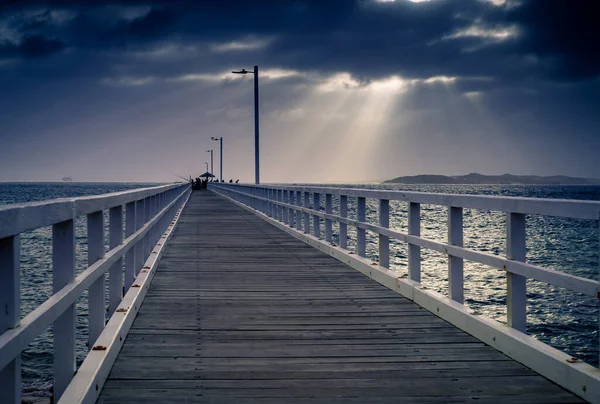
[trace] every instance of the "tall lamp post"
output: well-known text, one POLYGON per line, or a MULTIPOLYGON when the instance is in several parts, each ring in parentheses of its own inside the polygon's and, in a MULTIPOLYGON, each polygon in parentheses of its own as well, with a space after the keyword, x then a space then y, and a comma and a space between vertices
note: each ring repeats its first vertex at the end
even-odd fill
POLYGON ((258 67, 256 64, 253 71, 248 71, 244 69, 240 71, 232 71, 232 73, 237 74, 243 74, 254 73, 254 88, 255 130, 255 184, 260 184, 259 157, 259 84, 258 67))
POLYGON ((212 140, 221 142, 220 143, 220 181, 223 182, 223 171, 222 173, 223 165, 223 137, 218 137, 220 138, 215 137, 211 137, 212 140))
POLYGON ((206 151, 207 153, 210 152, 211 158, 211 169, 210 173, 214 175, 213 168, 214 168, 213 165, 213 149, 211 149, 206 151))

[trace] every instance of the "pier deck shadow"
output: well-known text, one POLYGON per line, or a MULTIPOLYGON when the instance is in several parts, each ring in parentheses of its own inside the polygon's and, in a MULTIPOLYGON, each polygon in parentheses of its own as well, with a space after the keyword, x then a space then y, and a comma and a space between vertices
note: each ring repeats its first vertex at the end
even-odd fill
POLYGON ((522 403, 578 403, 582 400, 464 332, 322 252, 303 243, 242 208, 209 191, 193 192, 182 215, 142 306, 101 394, 98 403, 292 403, 484 403, 499 402, 522 403))

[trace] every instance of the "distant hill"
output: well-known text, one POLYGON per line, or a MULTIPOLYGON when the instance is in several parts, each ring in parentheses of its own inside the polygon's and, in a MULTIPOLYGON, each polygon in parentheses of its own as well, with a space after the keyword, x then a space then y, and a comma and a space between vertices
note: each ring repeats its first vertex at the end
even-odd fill
POLYGON ((385 183, 414 184, 469 184, 473 185, 480 184, 497 184, 540 185, 600 185, 600 179, 572 177, 566 176, 548 176, 518 175, 506 174, 489 176, 476 173, 469 173, 471 174, 456 176, 432 175, 422 175, 398 177, 384 182, 385 183))

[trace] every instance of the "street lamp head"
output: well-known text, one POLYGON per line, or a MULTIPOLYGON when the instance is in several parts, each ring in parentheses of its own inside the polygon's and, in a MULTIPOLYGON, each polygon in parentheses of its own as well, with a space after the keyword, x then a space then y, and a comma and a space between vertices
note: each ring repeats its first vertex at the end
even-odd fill
POLYGON ((244 69, 240 70, 242 71, 232 71, 232 73, 237 74, 245 74, 252 73, 244 69))
POLYGON ((219 139, 213 136, 212 138, 211 136, 211 140, 213 140, 218 141, 219 139))

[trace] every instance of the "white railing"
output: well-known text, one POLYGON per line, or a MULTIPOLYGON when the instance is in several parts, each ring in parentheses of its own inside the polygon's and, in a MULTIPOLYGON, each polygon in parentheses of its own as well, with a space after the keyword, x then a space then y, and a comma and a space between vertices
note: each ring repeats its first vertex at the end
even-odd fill
POLYGON ((136 278, 151 255, 153 246, 160 243, 161 238, 188 197, 190 190, 189 185, 175 184, 102 195, 0 206, 0 329, 0 394, 2 403, 21 403, 21 352, 49 326, 53 324, 54 342, 54 402, 57 402, 73 378, 76 370, 76 320, 75 305, 78 298, 88 291, 89 349, 107 349, 94 345, 106 325, 105 288, 105 274, 109 274, 108 297, 108 314, 113 316, 127 291, 137 288, 136 278), (52 257, 53 295, 21 320, 20 317, 20 233, 52 225, 52 257), (75 218, 87 215, 88 268, 76 276, 75 269, 75 218), (104 210, 109 213, 109 251, 105 252, 104 210))
POLYGON ((233 184, 209 184, 210 189, 258 211, 291 234, 339 258, 389 287, 396 290, 449 321, 590 401, 600 401, 600 373, 597 369, 526 336, 527 279, 533 279, 600 299, 600 282, 526 262, 526 214, 593 220, 600 220, 600 202, 591 201, 427 193, 365 189, 306 186, 281 186, 233 184), (464 305, 464 259, 506 271, 507 326, 475 314, 464 305), (463 247, 463 212, 464 208, 506 212, 506 258, 463 247), (448 296, 442 296, 421 286, 421 249, 429 249, 448 256, 448 296), (448 234, 447 243, 421 237, 421 204, 444 206, 448 209, 448 234), (389 270, 390 262, 390 238, 408 244, 408 281, 389 270), (408 202, 408 232, 390 229, 390 201, 408 202), (366 231, 378 235, 378 265, 374 268, 372 261, 366 259, 366 231), (379 207, 379 223, 369 223, 366 219, 366 199, 377 199, 379 207), (354 226, 356 233, 356 254, 348 251, 348 226, 354 226), (356 220, 348 218, 348 198, 356 198, 356 220), (335 221, 339 226, 339 246, 333 244, 332 226, 335 221), (339 214, 333 214, 333 196, 339 205, 336 210, 339 214), (323 211, 320 205, 323 197, 325 204, 323 211), (569 368, 565 370, 561 367, 560 362, 569 368), (557 368, 549 370, 547 364, 557 368))

